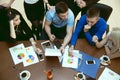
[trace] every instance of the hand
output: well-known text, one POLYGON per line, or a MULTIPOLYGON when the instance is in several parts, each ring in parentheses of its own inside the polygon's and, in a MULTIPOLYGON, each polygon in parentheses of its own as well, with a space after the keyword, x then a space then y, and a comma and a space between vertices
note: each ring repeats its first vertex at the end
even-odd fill
POLYGON ((54 8, 55 7, 48 4, 47 5, 47 9, 49 10, 53 10, 54 8))
POLYGON ((95 34, 92 39, 93 42, 97 43, 98 42, 98 38, 95 34))
POLYGON ((10 25, 14 25, 13 20, 10 20, 9 24, 10 22, 10 25))
POLYGON ((72 53, 74 49, 74 46, 71 46, 68 50, 69 55, 71 55, 72 57, 72 53))
POLYGON ((65 47, 63 46, 60 47, 60 52, 63 53, 65 52, 65 47))
POLYGON ((109 47, 108 49, 108 45, 103 46, 105 47, 106 54, 109 55, 111 53, 109 47))
POLYGON ((35 50, 35 51, 38 55, 41 54, 42 54, 42 50, 36 47, 34 50, 35 50))
POLYGON ((55 39, 56 38, 54 34, 51 34, 50 38, 50 42, 51 40, 53 42, 55 39))
POLYGON ((89 30, 90 28, 91 30, 91 26, 87 25, 85 25, 84 28, 84 32, 88 32, 89 30))
POLYGON ((14 25, 13 20, 10 20, 9 25, 10 23, 10 28, 14 29, 14 25))
POLYGON ((10 6, 9 4, 5 3, 1 4, 1 5, 7 8, 11 7, 10 6))
POLYGON ((48 3, 48 0, 42 0, 46 3, 48 3))
POLYGON ((36 45, 37 44, 32 36, 29 40, 30 41, 32 45, 36 45))

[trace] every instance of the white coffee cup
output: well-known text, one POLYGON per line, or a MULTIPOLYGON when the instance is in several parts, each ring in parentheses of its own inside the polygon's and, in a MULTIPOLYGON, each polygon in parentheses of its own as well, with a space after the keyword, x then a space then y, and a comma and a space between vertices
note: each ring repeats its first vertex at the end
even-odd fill
POLYGON ((104 63, 105 62, 109 62, 110 60, 110 58, 109 57, 104 55, 103 58, 104 63))
POLYGON ((81 80, 86 80, 86 76, 82 73, 77 73, 77 77, 81 80))
POLYGON ((20 73, 19 74, 20 80, 29 80, 30 76, 31 76, 30 72, 26 70, 25 70, 20 73))

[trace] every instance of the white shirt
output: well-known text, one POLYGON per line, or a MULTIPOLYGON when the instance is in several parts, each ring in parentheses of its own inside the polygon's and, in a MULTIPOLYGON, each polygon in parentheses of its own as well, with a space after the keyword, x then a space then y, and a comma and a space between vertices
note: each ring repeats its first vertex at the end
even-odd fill
POLYGON ((38 0, 24 0, 25 2, 25 3, 29 4, 33 4, 38 2, 38 0))

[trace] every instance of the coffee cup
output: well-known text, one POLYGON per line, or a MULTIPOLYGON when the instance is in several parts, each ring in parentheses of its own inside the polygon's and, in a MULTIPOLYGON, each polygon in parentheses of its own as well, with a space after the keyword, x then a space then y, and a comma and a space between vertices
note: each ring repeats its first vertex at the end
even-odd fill
POLYGON ((103 56, 103 61, 105 62, 109 62, 110 60, 108 56, 103 56))
POLYGON ((25 70, 23 71, 19 74, 20 80, 29 80, 29 79, 31 75, 29 71, 25 70))
POLYGON ((21 77, 24 78, 27 76, 27 72, 26 74, 25 72, 21 74, 21 77))
POLYGON ((103 57, 103 59, 106 63, 108 61, 108 57, 103 57))
POLYGON ((84 74, 82 73, 77 73, 77 77, 81 80, 86 80, 86 78, 84 74))

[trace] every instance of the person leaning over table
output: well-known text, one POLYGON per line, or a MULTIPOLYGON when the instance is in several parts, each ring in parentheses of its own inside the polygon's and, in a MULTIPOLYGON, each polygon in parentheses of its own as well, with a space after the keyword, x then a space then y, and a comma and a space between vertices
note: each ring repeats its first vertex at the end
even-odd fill
POLYGON ((105 48, 106 53, 110 58, 111 59, 120 58, 120 28, 116 27, 115 27, 111 29, 113 30, 109 32, 108 32, 107 36, 101 41, 99 43, 96 39, 95 42, 97 47, 100 48, 104 46, 105 48))
POLYGON ((74 9, 73 11, 75 16, 77 16, 80 11, 81 11, 81 15, 85 14, 88 9, 93 5, 97 3, 97 2, 101 0, 75 0, 74 9))
POLYGON ((69 42, 71 38, 73 30, 74 22, 74 15, 72 11, 68 8, 67 4, 61 1, 62 2, 58 2, 54 8, 54 9, 47 11, 46 16, 45 24, 44 29, 42 33, 42 39, 50 39, 50 41, 54 41, 56 37, 57 38, 60 39, 64 39, 62 46, 61 45, 60 50, 63 54, 64 53, 64 49, 69 42))
POLYGON ((7 9, 3 7, 3 13, 1 13, 6 19, 7 20, 4 19, 5 22, 6 20, 6 22, 1 23, 2 21, 0 18, 0 23, 1 25, 0 28, 5 31, 2 31, 1 36, 5 38, 3 40, 1 37, 2 42, 3 41, 13 42, 23 40, 28 40, 32 37, 33 37, 31 29, 29 27, 25 21, 20 13, 15 9, 11 8, 7 9), (8 36, 2 36, 6 34, 8 36))
POLYGON ((10 0, 9 3, 4 3, 0 4, 2 6, 6 7, 7 8, 11 7, 12 3, 16 0, 10 0))
POLYGON ((105 32, 107 28, 107 26, 106 21, 102 18, 98 16, 100 16, 100 12, 99 9, 95 8, 96 7, 92 7, 88 9, 86 14, 85 14, 82 16, 81 17, 72 36, 70 43, 71 47, 70 45, 69 52, 71 53, 75 46, 78 36, 79 35, 86 38, 90 45, 96 45, 96 41, 101 41, 102 39, 102 37, 105 32))

